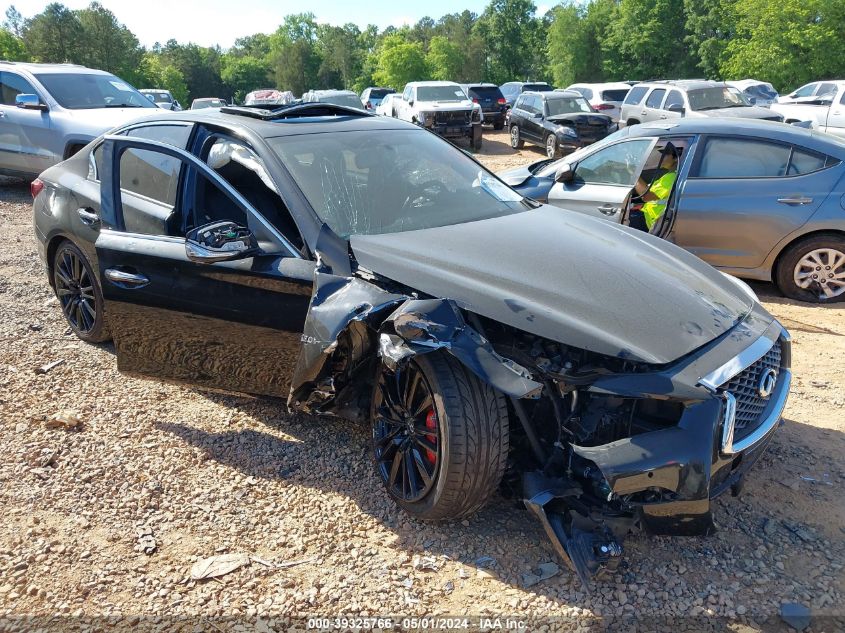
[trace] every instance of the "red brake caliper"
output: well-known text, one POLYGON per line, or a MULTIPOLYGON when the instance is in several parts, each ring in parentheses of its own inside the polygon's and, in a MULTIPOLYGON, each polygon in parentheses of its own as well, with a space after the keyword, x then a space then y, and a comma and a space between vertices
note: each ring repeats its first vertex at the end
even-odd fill
MULTIPOLYGON (((437 424, 436 415, 432 406, 429 410, 426 416, 425 425, 427 429, 437 429, 437 424)), ((430 463, 434 464, 436 460, 436 453, 426 448, 426 457, 430 463)), ((430 434, 426 434, 426 438, 431 442, 436 445, 437 441, 436 435, 430 434)))

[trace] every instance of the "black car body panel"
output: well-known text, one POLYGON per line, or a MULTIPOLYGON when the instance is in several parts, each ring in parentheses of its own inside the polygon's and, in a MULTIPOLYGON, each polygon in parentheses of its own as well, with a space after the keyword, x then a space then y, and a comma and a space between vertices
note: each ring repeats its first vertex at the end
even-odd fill
POLYGON ((584 580, 618 565, 624 534, 641 528, 660 533, 702 534, 711 531, 710 498, 738 483, 774 433, 790 385, 789 339, 784 329, 743 290, 694 257, 655 238, 586 217, 565 215, 545 206, 488 219, 420 230, 342 239, 320 220, 289 172, 263 139, 324 132, 365 131, 389 137, 394 130, 420 130, 409 123, 310 104, 288 120, 260 111, 170 115, 159 123, 195 125, 184 150, 119 134, 97 140, 72 159, 41 174, 45 186, 34 202, 34 222, 41 256, 51 272, 51 254, 61 240, 73 240, 91 262, 103 291, 121 370, 218 388, 287 397, 292 409, 366 418, 376 369, 396 372, 422 354, 447 353, 506 397, 511 422, 513 471, 522 477, 524 503, 537 516, 561 557, 584 580), (242 214, 261 247, 231 261, 199 261, 181 228, 164 237, 126 232, 119 156, 133 147, 183 160, 184 170, 175 217, 203 201, 192 188, 199 182, 225 196, 226 206, 242 214), (210 142, 222 137, 247 144, 263 162, 268 180, 284 197, 292 222, 284 232, 259 221, 262 198, 245 186, 240 191, 203 163, 210 142), (752 386, 766 372, 777 384, 765 397, 731 381, 737 376, 752 386), (97 173, 91 153, 100 146, 104 153, 97 173), (734 411, 755 411, 739 426, 734 411), (295 232, 303 238, 301 246, 285 239, 295 232))
POLYGON ((465 224, 383 235, 353 236, 351 246, 357 261, 364 267, 427 294, 452 298, 463 308, 537 335, 602 354, 654 364, 665 364, 683 356, 735 326, 751 308, 750 298, 738 297, 724 277, 692 255, 620 226, 617 237, 607 231, 602 221, 575 214, 563 214, 552 207, 546 206, 529 212, 465 224), (610 296, 627 305, 625 318, 600 310, 610 296), (585 270, 615 270, 616 274, 608 276, 586 275, 585 270), (561 236, 578 236, 561 248, 561 236), (672 315, 670 319, 652 317, 656 314, 672 315))

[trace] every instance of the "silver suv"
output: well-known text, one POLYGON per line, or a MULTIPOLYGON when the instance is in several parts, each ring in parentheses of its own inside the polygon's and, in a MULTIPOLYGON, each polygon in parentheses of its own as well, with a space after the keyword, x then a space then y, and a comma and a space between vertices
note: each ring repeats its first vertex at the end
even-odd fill
POLYGON ((68 64, 34 64, 0 61, 0 174, 29 178, 70 156, 107 130, 138 118, 140 114, 161 112, 158 107, 133 87, 117 77, 106 72, 68 64))
POLYGON ((739 90, 722 82, 703 80, 678 80, 676 81, 657 81, 637 84, 630 89, 622 105, 620 116, 620 123, 631 125, 653 121, 685 117, 735 117, 777 121, 783 122, 783 117, 769 109, 751 105, 739 90))

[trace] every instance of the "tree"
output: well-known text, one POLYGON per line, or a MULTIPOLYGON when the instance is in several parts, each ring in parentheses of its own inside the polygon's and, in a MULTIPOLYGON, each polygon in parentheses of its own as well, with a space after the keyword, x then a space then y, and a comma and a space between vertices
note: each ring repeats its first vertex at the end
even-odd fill
POLYGON ((465 64, 465 56, 464 47, 458 43, 449 40, 443 36, 434 36, 431 40, 425 59, 427 66, 430 70, 431 77, 436 80, 457 81, 460 77, 465 64))
POLYGON ((0 31, 0 59, 11 61, 25 61, 27 58, 26 50, 22 40, 11 31, 3 27, 0 31))
POLYGON ((263 59, 250 56, 235 56, 231 54, 227 54, 222 57, 221 64, 221 78, 236 101, 242 101, 247 93, 258 89, 267 88, 271 72, 269 63, 263 59))
POLYGON ((82 26, 76 13, 59 3, 50 3, 43 12, 24 22, 22 33, 23 41, 33 60, 39 62, 80 63, 82 54, 81 49, 84 43, 82 26))
POLYGON ((567 86, 575 82, 578 76, 577 68, 582 61, 582 52, 584 36, 584 21, 578 6, 570 2, 561 4, 553 9, 552 21, 548 30, 547 43, 547 50, 549 61, 549 66, 555 85, 562 86, 567 86))
POLYGON ((531 0, 492 0, 475 26, 478 32, 486 41, 489 58, 487 76, 497 83, 518 79, 535 79, 545 71, 542 65, 538 67, 535 57, 535 46, 545 46, 540 37, 541 24, 534 16, 536 7, 531 0))
POLYGON ((188 93, 186 101, 204 97, 231 97, 231 93, 226 88, 221 77, 221 65, 220 60, 221 54, 219 48, 211 48, 201 47, 195 44, 180 45, 174 40, 169 40, 162 49, 161 58, 163 66, 171 66, 178 69, 184 79, 188 93))
POLYGON ((82 31, 82 37, 85 45, 80 47, 78 58, 80 62, 87 66, 107 71, 117 75, 134 83, 141 78, 140 64, 143 56, 143 50, 134 34, 117 20, 114 14, 97 2, 92 2, 87 8, 76 12, 82 31))
POLYGON ((697 67, 709 78, 719 78, 726 59, 726 49, 729 42, 736 37, 736 21, 735 8, 738 0, 685 0, 686 26, 688 34, 685 39, 693 59, 697 59, 697 67))
POLYGON ((814 79, 845 76, 845 5, 839 0, 745 0, 736 4, 736 37, 727 43, 721 70, 726 78, 757 77, 768 80, 780 90, 788 90, 814 79))
POLYGON ((338 84, 343 88, 350 88, 361 72, 362 62, 362 52, 359 47, 361 33, 356 25, 350 23, 340 27, 319 24, 317 36, 318 44, 317 49, 321 62, 318 74, 322 85, 334 86, 338 84))
POLYGON ((377 68, 374 74, 374 79, 379 85, 391 87, 401 91, 406 83, 417 80, 423 80, 429 77, 424 51, 421 44, 408 42, 402 35, 394 34, 384 38, 377 56, 377 68))
POLYGON ((320 61, 316 49, 317 27, 313 13, 306 13, 286 16, 277 31, 270 36, 270 57, 277 86, 284 90, 291 90, 295 95, 299 95, 316 86, 320 61))
POLYGON ((10 5, 7 9, 5 13, 6 18, 2 25, 2 28, 10 32, 17 37, 21 37, 24 25, 24 19, 14 5, 10 5))
POLYGON ((159 88, 169 90, 175 99, 184 107, 189 107, 189 91, 183 75, 179 69, 172 65, 165 63, 163 56, 148 51, 143 57, 141 64, 142 79, 138 80, 138 86, 144 88, 159 88))

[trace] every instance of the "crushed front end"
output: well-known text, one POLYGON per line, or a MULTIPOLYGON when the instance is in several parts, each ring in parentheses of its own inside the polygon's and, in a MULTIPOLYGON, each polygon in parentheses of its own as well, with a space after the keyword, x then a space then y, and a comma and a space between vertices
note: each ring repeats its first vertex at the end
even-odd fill
POLYGON ((513 417, 523 430, 521 448, 518 432, 511 437, 515 446, 512 479, 519 478, 525 506, 539 519, 559 555, 587 585, 591 577, 614 570, 620 561, 625 534, 639 530, 654 534, 697 535, 712 534, 711 499, 729 489, 737 492, 744 476, 765 449, 779 423, 791 382, 789 336, 779 323, 758 308, 726 334, 677 362, 657 367, 601 356, 512 330, 489 321, 476 324, 492 342, 497 352, 523 365, 545 388, 540 398, 511 400, 513 417))

